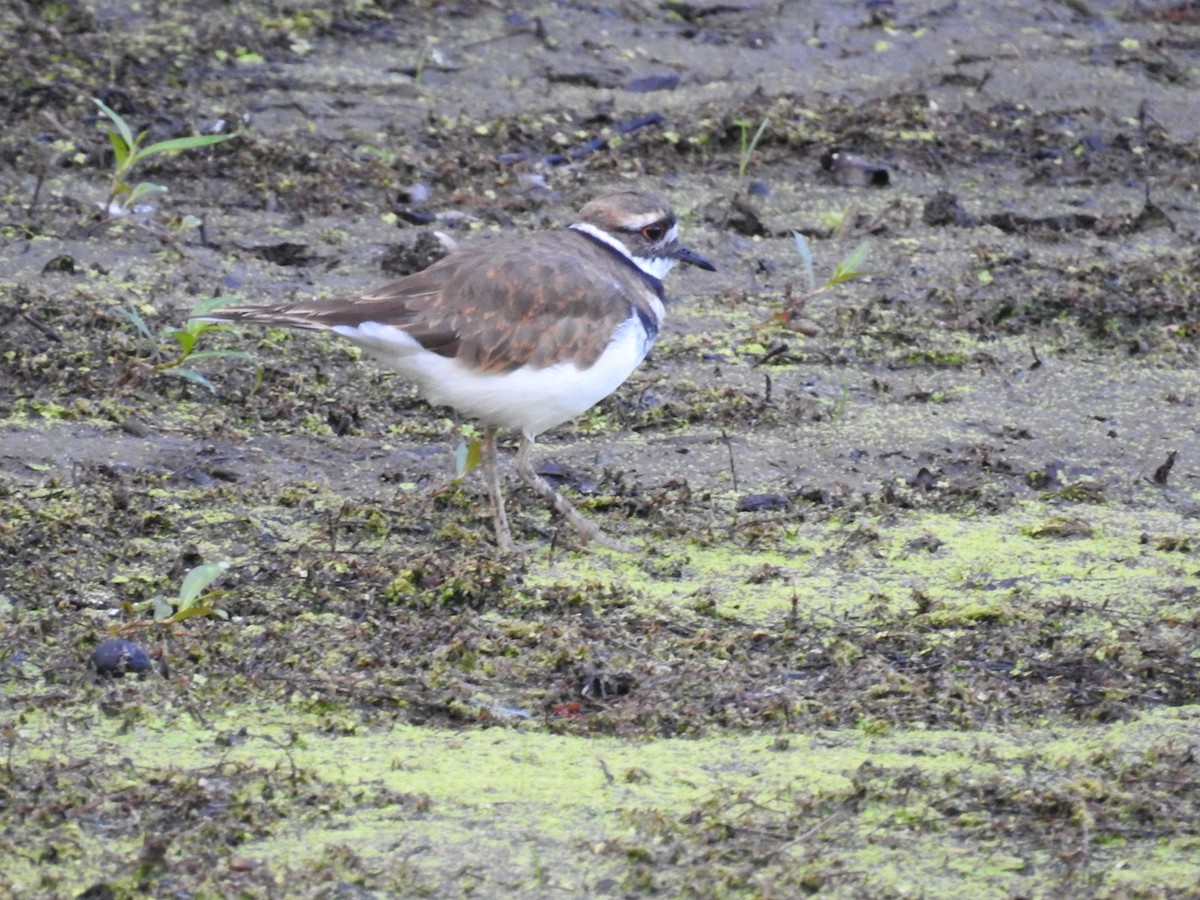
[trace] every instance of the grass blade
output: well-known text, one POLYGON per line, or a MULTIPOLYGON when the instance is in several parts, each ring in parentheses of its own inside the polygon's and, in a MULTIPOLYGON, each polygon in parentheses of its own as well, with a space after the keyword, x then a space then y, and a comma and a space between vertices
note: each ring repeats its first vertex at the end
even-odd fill
POLYGON ((162 372, 172 374, 205 388, 215 395, 219 393, 216 387, 204 376, 200 373, 187 367, 179 366, 161 369, 162 372))
POLYGON ((135 139, 130 128, 123 118, 98 98, 93 98, 95 102, 118 130, 125 143, 127 148, 132 148, 135 144, 135 139))
POLYGON ((797 251, 801 258, 808 293, 816 292, 816 278, 813 257, 810 246, 805 236, 796 231, 792 231, 792 235, 797 251))
POLYGON ((871 274, 862 268, 869 254, 870 247, 868 241, 865 240, 858 245, 841 261, 837 265, 833 274, 829 280, 829 285, 833 286, 871 274))
POLYGON ((236 134, 224 134, 220 135, 199 135, 176 138, 163 141, 136 150, 133 155, 133 162, 139 161, 149 156, 160 153, 180 151, 219 143, 234 138, 236 134))
POLYGON ((136 310, 131 307, 122 307, 116 311, 126 318, 142 336, 152 341, 154 340, 153 335, 143 317, 136 310))

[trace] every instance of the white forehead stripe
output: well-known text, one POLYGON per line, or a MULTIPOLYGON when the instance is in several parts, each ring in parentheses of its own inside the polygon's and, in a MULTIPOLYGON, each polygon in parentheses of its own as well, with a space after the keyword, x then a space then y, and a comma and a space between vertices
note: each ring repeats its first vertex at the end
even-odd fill
MULTIPOLYGON (((577 223, 570 226, 571 229, 585 233, 617 251, 648 275, 661 281, 678 261, 672 257, 655 257, 651 258, 633 255, 621 241, 604 231, 588 223, 577 223)), ((672 228, 672 234, 676 233, 678 229, 672 228)))
POLYGON ((623 224, 633 230, 639 231, 646 227, 662 220, 663 216, 663 212, 652 212, 646 213, 639 217, 626 219, 623 224))
POLYGON ((608 246, 609 246, 621 253, 625 258, 633 259, 627 247, 620 241, 605 231, 589 223, 575 223, 570 226, 571 229, 585 233, 608 246))

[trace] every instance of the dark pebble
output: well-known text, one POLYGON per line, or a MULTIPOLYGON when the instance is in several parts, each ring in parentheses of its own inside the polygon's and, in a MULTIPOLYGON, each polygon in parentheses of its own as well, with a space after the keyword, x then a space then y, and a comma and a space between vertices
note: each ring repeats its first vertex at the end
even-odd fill
POLYGON ((436 214, 423 210, 407 208, 396 208, 395 213, 399 219, 410 224, 417 225, 429 225, 437 220, 436 214))
POLYGON ((681 75, 676 72, 665 73, 633 78, 627 81, 624 87, 625 91, 635 93, 644 93, 676 89, 681 84, 681 75))
POLYGON ((979 221, 967 213, 955 194, 944 190, 938 190, 933 197, 926 201, 922 214, 922 219, 925 224, 934 227, 942 227, 950 225, 964 227, 975 227, 979 221))
POLYGON ((123 639, 105 639, 94 650, 91 659, 98 675, 120 677, 127 673, 142 673, 151 669, 151 659, 146 650, 139 644, 123 639))
POLYGON ((46 263, 42 270, 43 274, 50 273, 76 274, 76 267, 74 258, 69 255, 64 254, 56 256, 46 263))
POLYGON ((829 154, 822 160, 822 164, 833 172, 838 183, 849 186, 886 187, 890 185, 890 174, 887 168, 850 153, 836 151, 829 154))
POLYGON ((782 494, 764 493, 746 495, 739 500, 737 507, 738 512, 759 512, 786 509, 790 503, 789 497, 782 494))

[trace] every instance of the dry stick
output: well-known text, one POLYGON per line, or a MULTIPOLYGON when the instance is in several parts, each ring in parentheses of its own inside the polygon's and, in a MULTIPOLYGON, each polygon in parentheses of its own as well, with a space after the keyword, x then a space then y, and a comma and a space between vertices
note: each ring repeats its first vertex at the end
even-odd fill
POLYGON ((1142 100, 1138 109, 1138 135, 1137 140, 1143 151, 1140 162, 1144 178, 1144 205, 1148 208, 1151 204, 1148 136, 1146 130, 1147 118, 1154 118, 1149 114, 1147 101, 1142 100))
MULTIPOLYGON (((729 465, 733 490, 735 494, 739 491, 734 454, 731 441, 725 429, 721 428, 721 436, 726 446, 729 460, 729 465)), ((731 538, 736 532, 738 517, 738 510, 736 500, 735 501, 729 531, 731 538)))

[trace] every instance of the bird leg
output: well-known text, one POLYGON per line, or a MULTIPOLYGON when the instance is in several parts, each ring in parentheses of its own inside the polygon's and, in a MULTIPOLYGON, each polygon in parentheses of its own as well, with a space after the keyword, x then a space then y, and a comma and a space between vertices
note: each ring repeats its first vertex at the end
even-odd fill
POLYGON ((481 465, 485 479, 491 507, 493 512, 497 543, 501 551, 507 553, 515 552, 517 548, 513 540, 502 494, 497 465, 496 452, 496 440, 498 429, 489 425, 485 430, 480 449, 481 465))
POLYGON ((620 552, 635 553, 637 549, 608 536, 596 525, 588 520, 565 498, 534 470, 530 457, 533 441, 522 433, 516 461, 516 471, 523 482, 533 489, 587 541, 593 541, 609 549, 620 552))

